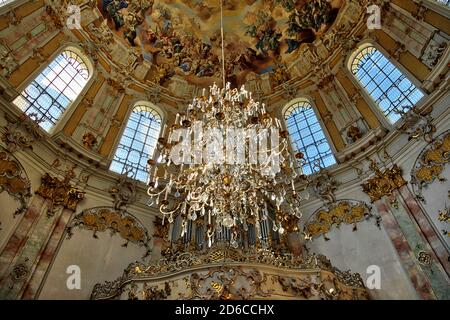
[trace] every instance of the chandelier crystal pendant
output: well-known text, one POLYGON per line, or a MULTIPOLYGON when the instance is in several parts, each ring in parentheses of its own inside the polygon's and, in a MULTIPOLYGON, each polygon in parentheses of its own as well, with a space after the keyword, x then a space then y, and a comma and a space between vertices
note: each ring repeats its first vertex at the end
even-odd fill
MULTIPOLYGON (((184 114, 177 114, 175 122, 170 128, 166 140, 164 131, 158 142, 158 160, 149 159, 149 205, 157 204, 163 216, 163 224, 168 223, 173 224, 180 216, 182 237, 187 233, 189 220, 206 225, 205 232, 206 242, 210 248, 215 240, 215 235, 225 228, 229 231, 230 246, 237 248, 239 235, 248 231, 250 225, 254 227, 257 245, 262 243, 261 221, 272 220, 273 231, 283 234, 298 231, 298 222, 302 215, 299 208, 302 198, 295 188, 296 178, 307 179, 301 172, 303 156, 300 152, 293 157, 289 151, 289 133, 283 128, 280 120, 272 117, 266 110, 266 106, 254 100, 252 96, 244 87, 232 89, 228 82, 223 89, 214 84, 210 87, 208 96, 204 88, 202 96, 194 98, 184 114)), ((223 13, 222 15, 222 41, 223 83, 225 83, 223 33, 223 13)))
POLYGON ((206 240, 209 246, 213 244, 215 232, 225 227, 231 230, 231 245, 235 247, 238 234, 247 230, 249 224, 254 225, 257 239, 261 239, 260 224, 261 220, 272 219, 273 229, 282 235, 286 230, 290 232, 298 231, 297 221, 302 216, 299 208, 302 198, 295 188, 294 180, 301 175, 294 169, 301 155, 292 156, 289 151, 289 134, 282 127, 280 121, 271 117, 264 105, 254 101, 251 94, 243 86, 240 90, 232 89, 228 83, 224 90, 215 85, 211 87, 209 96, 196 97, 188 107, 186 114, 177 115, 175 124, 169 129, 168 139, 162 138, 158 139, 159 160, 149 160, 151 178, 149 182, 148 194, 151 198, 150 204, 156 203, 163 215, 163 223, 174 223, 177 216, 181 216, 181 237, 186 233, 188 221, 202 219, 206 225, 206 240), (271 218, 268 213, 271 208, 275 209, 276 214, 271 218), (168 197, 173 191, 173 197, 168 197))

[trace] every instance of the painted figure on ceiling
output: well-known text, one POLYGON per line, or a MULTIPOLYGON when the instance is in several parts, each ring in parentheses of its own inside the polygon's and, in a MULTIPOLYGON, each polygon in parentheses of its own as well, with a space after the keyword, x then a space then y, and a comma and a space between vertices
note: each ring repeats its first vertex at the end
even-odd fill
MULTIPOLYGON (((214 82, 221 83, 220 7, 203 0, 193 1, 189 0, 145 0, 141 1, 119 0, 98 0, 102 12, 113 30, 130 45, 141 49, 142 59, 151 63, 154 74, 148 77, 162 85, 176 75, 196 85, 207 86, 214 82)), ((263 74, 279 63, 284 64, 290 61, 302 44, 311 44, 328 29, 335 19, 343 0, 279 0, 249 1, 227 0, 224 4, 225 49, 227 81, 232 81, 236 85, 241 85, 249 74, 263 74)))

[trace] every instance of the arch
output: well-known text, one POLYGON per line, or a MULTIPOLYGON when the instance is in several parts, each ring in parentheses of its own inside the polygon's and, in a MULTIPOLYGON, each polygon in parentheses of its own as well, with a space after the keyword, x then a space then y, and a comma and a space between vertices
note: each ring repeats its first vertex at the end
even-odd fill
POLYGON ((10 3, 16 1, 14 0, 0 0, 0 7, 2 7, 10 3))
POLYGON ((450 0, 431 0, 438 3, 439 4, 447 6, 450 6, 450 0))
POLYGON ((162 118, 156 107, 147 102, 136 102, 128 119, 124 132, 122 134, 110 166, 110 170, 121 174, 126 173, 131 173, 131 177, 142 182, 147 182, 148 177, 147 166, 147 161, 153 157, 161 130, 162 118))
POLYGON ((371 98, 385 117, 392 125, 402 118, 402 114, 407 112, 415 106, 425 95, 404 72, 393 63, 382 51, 378 49, 372 44, 366 43, 352 54, 348 64, 350 71, 360 86, 364 88, 366 92, 371 98))
POLYGON ((21 93, 13 102, 18 107, 26 114, 38 122, 45 131, 50 132, 61 118, 62 115, 77 98, 85 87, 92 76, 93 71, 91 65, 78 49, 70 47, 66 47, 29 83, 21 93))
POLYGON ((301 98, 291 101, 284 110, 284 117, 286 126, 289 133, 293 150, 295 153, 299 152, 303 153, 304 157, 302 168, 304 174, 308 175, 314 173, 318 163, 322 169, 336 164, 336 160, 327 138, 314 109, 309 100, 301 98))

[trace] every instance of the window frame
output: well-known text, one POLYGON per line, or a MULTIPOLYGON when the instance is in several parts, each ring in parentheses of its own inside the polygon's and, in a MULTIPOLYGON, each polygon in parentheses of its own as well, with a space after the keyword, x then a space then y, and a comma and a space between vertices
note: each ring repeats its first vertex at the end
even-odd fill
MULTIPOLYGON (((65 51, 69 50, 75 52, 83 61, 85 63, 89 73, 89 77, 83 88, 74 101, 71 102, 65 109, 53 127, 48 131, 47 131, 39 126, 40 130, 51 137, 63 129, 92 85, 96 78, 97 70, 94 68, 94 64, 91 58, 80 48, 76 44, 70 43, 60 47, 56 51, 52 53, 48 59, 28 76, 24 80, 16 89, 17 93, 16 97, 13 100, 17 98, 50 64, 60 55, 65 51)), ((19 107, 14 105, 20 113, 25 113, 19 107)))
POLYGON ((0 7, 0 15, 3 15, 21 5, 30 2, 26 0, 13 0, 1 6, 0 7))
MULTIPOLYGON (((331 168, 339 164, 337 155, 338 153, 335 147, 330 135, 316 106, 313 98, 309 96, 304 95, 302 96, 291 100, 281 109, 281 113, 280 118, 284 120, 282 122, 285 130, 289 133, 288 137, 289 143, 289 149, 293 155, 295 151, 293 147, 293 143, 290 132, 289 132, 287 124, 286 113, 293 105, 300 103, 305 102, 309 104, 317 119, 321 129, 329 146, 336 163, 323 169, 331 168)), ((312 176, 318 173, 313 171, 307 176, 312 176)), ((299 166, 294 169, 298 170, 299 166)))
POLYGON ((385 56, 396 68, 400 70, 407 79, 421 91, 424 97, 416 103, 415 107, 421 108, 429 94, 423 87, 423 84, 412 74, 397 60, 378 43, 370 40, 365 40, 357 45, 355 49, 347 57, 345 63, 346 68, 344 68, 348 77, 355 87, 357 92, 359 92, 371 109, 375 114, 382 125, 391 131, 404 123, 404 116, 395 123, 392 123, 384 113, 380 106, 379 106, 359 80, 351 71, 353 62, 354 60, 360 52, 368 47, 373 47, 385 56))
MULTIPOLYGON (((167 115, 166 111, 162 108, 151 102, 147 100, 141 99, 135 99, 129 103, 130 109, 129 107, 121 126, 118 134, 114 139, 114 143, 112 148, 109 154, 107 166, 108 172, 118 175, 122 174, 112 170, 111 169, 111 165, 114 159, 121 140, 134 109, 140 106, 145 106, 150 108, 154 110, 160 116, 161 120, 161 125, 159 134, 157 139, 161 137, 163 133, 166 123, 167 115)), ((159 155, 158 150, 156 145, 153 151, 153 155, 150 155, 153 159, 159 155)), ((138 179, 133 177, 133 179, 139 183, 147 183, 143 181, 138 179)), ((118 104, 118 106, 123 102, 124 96, 118 104)))

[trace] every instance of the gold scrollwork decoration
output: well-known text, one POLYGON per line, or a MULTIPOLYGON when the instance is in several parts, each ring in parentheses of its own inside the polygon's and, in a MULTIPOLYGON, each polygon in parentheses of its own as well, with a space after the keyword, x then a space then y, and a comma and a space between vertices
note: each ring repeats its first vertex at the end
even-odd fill
POLYGON ((412 181, 411 179, 412 186, 418 189, 414 191, 416 195, 421 201, 426 202, 422 194, 423 188, 437 180, 444 183, 446 180, 442 175, 446 166, 450 161, 450 131, 447 131, 439 137, 435 139, 434 143, 428 145, 422 152, 416 161, 415 165, 411 173, 412 181))
MULTIPOLYGON (((323 235, 326 241, 330 240, 326 236, 333 226, 339 227, 342 223, 347 224, 354 224, 353 232, 357 230, 357 223, 370 218, 374 217, 369 208, 366 204, 357 201, 347 200, 341 200, 331 206, 327 209, 321 209, 312 215, 312 219, 305 224, 304 233, 308 239, 312 239, 321 235, 323 235)), ((376 216, 378 227, 380 223, 380 218, 376 216)))
POLYGON ((375 177, 371 178, 364 184, 362 186, 363 191, 368 194, 370 198, 372 203, 386 196, 388 197, 392 195, 394 192, 396 190, 407 184, 407 182, 402 176, 402 171, 399 166, 395 164, 392 168, 381 171, 378 165, 375 161, 371 160, 370 169, 375 173, 375 177))
POLYGON ((191 277, 191 287, 193 291, 189 297, 183 297, 190 299, 223 300, 231 300, 235 299, 244 300, 250 299, 258 296, 262 297, 270 295, 270 291, 263 290, 262 286, 266 279, 261 272, 255 269, 249 270, 244 270, 239 267, 224 267, 219 267, 211 268, 207 274, 193 273, 191 277))
POLYGON ((155 237, 163 239, 167 239, 169 237, 168 236, 170 225, 167 221, 163 225, 163 221, 162 218, 158 217, 156 217, 153 223, 154 225, 154 230, 153 237, 155 237))
POLYGON ((50 201, 50 206, 47 212, 48 216, 53 216, 57 207, 62 207, 72 211, 76 211, 78 203, 82 201, 86 193, 70 185, 70 180, 72 176, 70 171, 62 181, 55 177, 51 177, 47 172, 41 179, 41 184, 39 188, 35 193, 40 196, 50 201))
POLYGON ((263 249, 259 250, 244 251, 240 249, 223 248, 223 258, 218 261, 212 260, 210 251, 185 253, 154 261, 149 264, 137 261, 129 265, 122 275, 115 280, 95 285, 91 294, 91 299, 98 300, 113 299, 126 296, 126 292, 133 291, 128 297, 134 299, 146 299, 153 297, 160 299, 191 299, 214 300, 221 299, 226 300, 235 299, 240 300, 266 298, 278 293, 291 296, 302 296, 295 294, 297 286, 291 287, 292 279, 303 279, 309 284, 317 284, 312 293, 315 297, 323 299, 364 299, 368 298, 364 282, 359 274, 354 274, 349 271, 343 272, 333 266, 325 256, 307 253, 301 257, 295 257, 290 254, 277 254, 263 249), (276 285, 278 276, 289 277, 284 279, 281 283, 282 288, 276 285), (180 273, 190 270, 190 274, 182 278, 177 278, 180 273), (150 295, 141 293, 150 287, 154 288, 150 295), (167 290, 176 288, 179 284, 183 284, 181 290, 167 290), (272 274, 261 269, 273 269, 272 274))
MULTIPOLYGON (((142 291, 140 291, 140 295, 142 296, 142 300, 150 300, 148 301, 157 300, 164 300, 168 298, 172 293, 171 285, 168 281, 164 283, 164 288, 161 289, 157 286, 150 286, 149 284, 145 283, 142 291)), ((139 300, 139 294, 137 291, 137 285, 133 284, 130 288, 128 294, 128 300, 139 300)))
MULTIPOLYGON (((445 210, 441 210, 439 213, 438 220, 441 222, 446 223, 450 223, 450 215, 449 210, 447 207, 445 210)), ((449 236, 450 236, 450 232, 447 230, 443 229, 442 232, 444 235, 449 236)))
POLYGON ((82 137, 82 142, 85 147, 91 150, 96 146, 98 142, 97 139, 93 133, 89 132, 86 132, 82 137))
POLYGON ((28 114, 22 113, 19 118, 13 118, 9 115, 5 115, 6 121, 7 119, 7 124, 4 128, 4 132, 0 138, 5 144, 7 150, 11 153, 22 150, 29 149, 33 150, 32 145, 35 141, 42 140, 44 136, 43 135, 39 126, 39 123, 43 120, 38 120, 38 114, 28 114))
POLYGON ((150 252, 150 246, 149 248, 150 239, 147 230, 143 224, 141 223, 134 217, 125 211, 118 211, 110 207, 98 207, 85 210, 73 218, 67 227, 67 231, 69 239, 73 234, 73 228, 78 227, 94 231, 93 237, 98 239, 97 232, 104 232, 109 230, 114 234, 115 232, 128 242, 122 245, 126 247, 129 242, 145 247, 147 250, 145 256, 148 256, 150 252))

